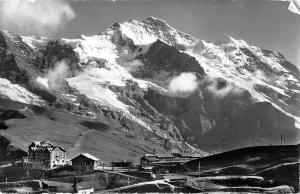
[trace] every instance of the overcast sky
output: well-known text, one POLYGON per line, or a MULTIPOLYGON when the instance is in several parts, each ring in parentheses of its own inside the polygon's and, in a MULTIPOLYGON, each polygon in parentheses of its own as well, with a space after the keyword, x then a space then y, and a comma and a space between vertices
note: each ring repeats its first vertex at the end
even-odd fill
MULTIPOLYGON (((67 1, 72 10, 65 8, 61 11, 69 16, 62 26, 56 28, 51 34, 51 36, 58 37, 66 37, 70 38, 75 37, 81 34, 94 34, 109 27, 114 23, 134 19, 142 20, 148 16, 153 16, 163 19, 172 26, 184 32, 200 38, 212 41, 225 40, 227 34, 236 38, 245 40, 249 43, 267 49, 279 51, 285 55, 287 59, 296 64, 300 63, 300 16, 287 10, 289 2, 281 1, 255 0, 117 0, 113 1, 93 0, 89 1, 83 0, 76 1, 67 1)), ((1 28, 9 28, 9 25, 2 24, 1 28)), ((60 7, 56 5, 54 8, 60 7)))

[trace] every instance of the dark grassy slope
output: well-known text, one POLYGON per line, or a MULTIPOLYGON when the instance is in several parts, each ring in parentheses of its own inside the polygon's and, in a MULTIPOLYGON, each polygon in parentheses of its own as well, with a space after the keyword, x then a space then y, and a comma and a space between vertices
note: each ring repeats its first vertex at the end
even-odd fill
POLYGON ((201 174, 204 175, 214 176, 219 175, 258 175, 268 179, 272 179, 279 185, 285 184, 293 187, 298 193, 299 189, 299 165, 300 145, 286 145, 284 146, 267 146, 249 147, 235 150, 213 155, 190 161, 184 164, 182 170, 191 175, 196 175, 198 172, 199 161, 201 168, 201 174))
POLYGON ((290 163, 276 166, 273 168, 267 169, 257 173, 257 175, 267 178, 270 178, 276 180, 276 182, 280 184, 284 184, 292 186, 298 193, 299 191, 300 182, 299 177, 299 162, 297 163, 290 163))
POLYGON ((13 103, 11 100, 6 103, 6 99, 0 102, 0 113, 8 109, 22 110, 25 106, 29 107, 24 111, 18 111, 27 118, 20 119, 10 119, 5 121, 5 124, 9 127, 5 130, 0 130, 0 135, 9 140, 10 145, 21 149, 27 152, 27 147, 33 140, 47 140, 63 147, 67 150, 72 149, 78 140, 78 144, 72 152, 72 154, 76 154, 80 152, 87 152, 94 155, 102 160, 106 163, 110 163, 113 160, 131 160, 139 164, 139 159, 144 153, 151 152, 155 149, 160 152, 164 153, 165 152, 161 147, 146 139, 139 139, 138 136, 147 136, 147 131, 134 129, 132 133, 122 129, 114 120, 107 120, 108 122, 101 122, 101 120, 95 120, 72 113, 62 109, 58 109, 50 107, 35 107, 28 105, 24 105, 20 103, 13 103))
POLYGON ((184 164, 188 171, 197 171, 199 162, 201 163, 201 169, 220 168, 235 165, 243 164, 247 167, 257 171, 276 165, 283 163, 293 162, 297 162, 299 159, 299 153, 300 149, 299 145, 285 145, 283 146, 266 146, 248 147, 221 153, 205 157, 199 159, 193 160, 184 164))

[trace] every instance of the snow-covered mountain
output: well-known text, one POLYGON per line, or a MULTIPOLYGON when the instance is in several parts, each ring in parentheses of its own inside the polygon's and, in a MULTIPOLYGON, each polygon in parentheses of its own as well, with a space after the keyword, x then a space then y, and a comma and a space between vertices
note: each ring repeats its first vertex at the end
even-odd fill
POLYGON ((228 37, 228 41, 223 43, 214 43, 196 38, 175 29, 162 20, 150 17, 142 21, 131 20, 126 22, 113 24, 110 28, 92 36, 82 36, 76 39, 62 39, 56 40, 44 37, 20 36, 4 31, 0 31, 0 98, 29 105, 67 110, 68 114, 78 114, 94 121, 101 121, 127 132, 135 138, 153 142, 167 151, 194 151, 198 148, 207 151, 219 151, 243 146, 273 144, 278 143, 282 132, 286 144, 299 142, 300 118, 300 74, 298 68, 286 60, 280 53, 259 48, 243 41, 228 37), (175 83, 176 91, 172 90, 171 83, 175 83), (191 88, 191 82, 197 87, 191 88))

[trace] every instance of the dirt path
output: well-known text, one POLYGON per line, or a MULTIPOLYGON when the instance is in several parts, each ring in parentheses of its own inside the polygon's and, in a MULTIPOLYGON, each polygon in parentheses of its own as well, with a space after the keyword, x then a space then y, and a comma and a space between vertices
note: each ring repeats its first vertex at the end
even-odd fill
POLYGON ((87 130, 78 135, 78 136, 75 142, 72 147, 68 150, 67 151, 67 155, 71 156, 79 152, 82 145, 83 141, 88 133, 90 133, 94 130, 92 129, 88 129, 90 130, 87 130))

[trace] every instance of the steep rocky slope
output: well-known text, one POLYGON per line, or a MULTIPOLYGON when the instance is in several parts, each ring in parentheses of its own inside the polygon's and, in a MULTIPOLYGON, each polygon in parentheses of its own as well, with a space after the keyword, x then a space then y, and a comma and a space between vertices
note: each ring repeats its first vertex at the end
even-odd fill
MULTIPOLYGON (((250 45, 244 41, 229 37, 229 42, 214 44, 185 34, 176 30, 160 19, 150 17, 142 21, 131 20, 123 23, 116 23, 106 30, 92 36, 82 36, 77 39, 50 39, 43 37, 20 36, 4 31, 0 31, 0 92, 1 98, 29 106, 27 119, 37 119, 41 117, 37 112, 35 107, 42 107, 43 115, 55 111, 65 111, 64 114, 78 116, 83 119, 75 119, 72 124, 82 131, 84 127, 93 128, 106 128, 93 124, 99 122, 104 123, 116 133, 122 134, 135 140, 152 144, 145 152, 155 149, 163 151, 192 151, 199 152, 198 148, 207 151, 221 151, 243 146, 273 144, 279 143, 281 132, 286 143, 300 142, 299 129, 300 122, 299 103, 300 91, 299 70, 285 59, 280 53, 266 50, 250 45), (171 82, 184 73, 195 76, 196 88, 184 93, 171 91, 169 87, 171 82)), ((38 131, 24 142, 18 134, 17 139, 14 131, 19 127, 11 122, 9 128, 2 135, 15 140, 16 144, 25 144, 37 137, 38 131)), ((93 146, 91 136, 87 135, 88 144, 81 146, 90 150, 93 146)), ((76 135, 71 135, 70 143, 76 140, 76 135)), ((69 133, 79 134, 70 129, 69 133)), ((106 131, 103 136, 110 134, 106 131)), ((120 151, 116 148, 116 155, 120 151)), ((183 83, 180 87, 185 87, 183 83)))

